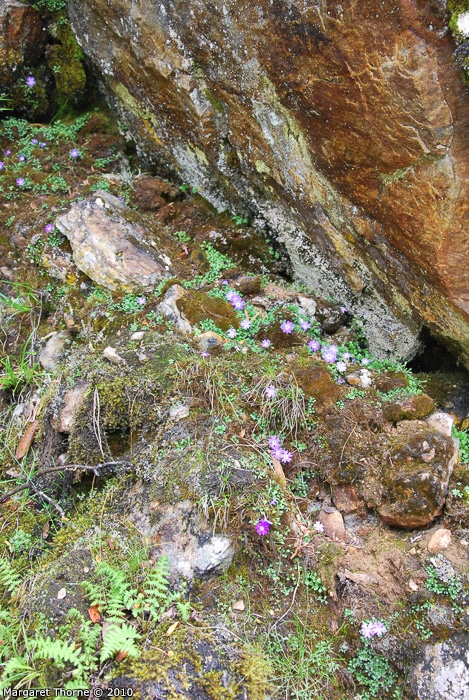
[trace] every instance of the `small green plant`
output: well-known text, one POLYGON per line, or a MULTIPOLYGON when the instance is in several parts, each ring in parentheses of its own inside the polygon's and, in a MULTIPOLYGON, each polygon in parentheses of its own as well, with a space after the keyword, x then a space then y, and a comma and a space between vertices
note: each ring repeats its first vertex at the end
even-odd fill
POLYGON ((386 658, 380 655, 373 650, 369 642, 365 641, 364 646, 349 663, 348 669, 358 683, 365 688, 361 695, 362 700, 378 697, 384 693, 388 693, 396 684, 397 680, 397 675, 391 668, 386 658))
POLYGON ((303 574, 303 581, 308 590, 313 592, 319 602, 326 605, 328 601, 327 596, 327 591, 319 575, 315 572, 310 570, 306 570, 303 574))
POLYGON ((432 592, 441 595, 447 595, 455 604, 462 591, 462 584, 456 574, 452 573, 448 575, 442 575, 432 563, 426 568, 428 576, 425 582, 425 587, 432 592))
POLYGON ((465 430, 464 431, 460 431, 453 427, 453 437, 459 439, 460 461, 463 464, 469 464, 469 432, 465 430))
POLYGON ((190 242, 191 238, 189 234, 186 231, 183 230, 174 232, 173 236, 175 237, 178 242, 182 243, 186 243, 190 242))

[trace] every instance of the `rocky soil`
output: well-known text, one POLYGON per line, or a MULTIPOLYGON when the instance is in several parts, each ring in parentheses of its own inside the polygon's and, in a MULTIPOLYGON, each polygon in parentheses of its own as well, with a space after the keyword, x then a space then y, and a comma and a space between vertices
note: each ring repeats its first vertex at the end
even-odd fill
MULTIPOLYGON (((313 288, 302 284, 291 242, 243 209, 233 190, 233 206, 215 207, 206 180, 170 178, 168 163, 132 140, 137 121, 118 121, 96 95, 94 78, 65 18, 63 0, 39 0, 35 9, 14 0, 1 0, 0 85, 7 89, 0 127, 0 689, 60 688, 71 692, 89 688, 124 697, 200 700, 466 700, 469 696, 469 376, 458 360, 428 335, 426 351, 409 364, 387 356, 389 325, 383 324, 383 344, 378 343, 381 319, 394 316, 393 304, 375 317, 377 287, 367 303, 325 278, 313 288)), ((423 39, 445 53, 446 33, 417 37, 401 26, 399 62, 411 44, 414 81, 424 90, 418 66, 437 60, 422 50, 423 39)), ((309 22, 315 65, 345 65, 322 30, 315 35, 309 22)), ((386 182, 388 214, 397 200, 405 210, 401 176, 386 182)), ((121 89, 154 141, 159 127, 121 89)), ((417 335, 394 336, 393 354, 405 356, 417 335)), ((414 170, 441 174, 441 160, 434 152, 414 170)), ((333 27, 352 29, 347 2, 333 27)), ((298 41, 299 20, 292 15, 289 40, 298 41)), ((322 210, 316 209, 325 229, 341 248, 322 210)), ((204 95, 217 113, 218 98, 208 88, 204 95)), ((275 8, 278 33, 282 31, 283 5, 275 8)), ((262 188, 272 182, 261 160, 262 188)), ((432 3, 428 13, 445 14, 441 3, 432 3)), ((83 23, 105 7, 97 1, 83 23)), ((364 203, 370 182, 363 180, 359 186, 364 203)), ((233 179, 243 191, 246 172, 233 179)), ((106 21, 111 23, 115 8, 110 1, 106 21)))
POLYGON ((280 251, 238 217, 217 214, 195 190, 141 171, 126 151, 126 142, 106 112, 96 111, 71 122, 43 126, 15 119, 2 122, 1 285, 2 537, 0 571, 2 590, 2 687, 116 688, 143 698, 382 698, 459 699, 468 697, 467 628, 467 563, 469 548, 468 379, 461 369, 415 374, 403 364, 379 360, 369 351, 360 321, 337 299, 316 296, 288 281, 288 265, 280 251))

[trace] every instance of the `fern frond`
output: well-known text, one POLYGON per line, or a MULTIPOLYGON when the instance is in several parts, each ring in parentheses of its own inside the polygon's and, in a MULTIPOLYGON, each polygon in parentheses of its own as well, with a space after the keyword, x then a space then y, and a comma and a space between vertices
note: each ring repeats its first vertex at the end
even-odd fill
POLYGON ((191 606, 189 601, 179 601, 177 602, 176 603, 176 607, 178 611, 181 616, 181 618, 184 623, 188 622, 189 619, 191 606))
POLYGON ((126 573, 115 568, 105 562, 101 562, 96 568, 96 573, 101 579, 101 586, 90 582, 85 582, 84 586, 88 593, 91 601, 93 605, 98 605, 107 618, 111 620, 121 620, 125 618, 125 611, 131 609, 137 601, 137 590, 133 588, 127 578, 126 573))
POLYGON ((114 657, 117 652, 121 652, 134 659, 138 659, 139 652, 134 642, 141 636, 134 627, 125 623, 119 624, 110 624, 104 635, 102 647, 100 653, 100 659, 101 663, 114 657))
POLYGON ((17 572, 13 568, 10 561, 5 558, 0 558, 0 583, 12 596, 16 593, 21 583, 22 579, 21 575, 17 572))
POLYGON ((145 593, 145 609, 149 610, 152 617, 157 618, 164 607, 171 603, 173 599, 168 595, 169 587, 169 578, 170 570, 168 556, 164 554, 156 563, 149 573, 144 585, 145 593))
POLYGON ((35 669, 28 665, 23 657, 16 656, 9 659, 4 666, 2 675, 0 679, 0 690, 10 689, 13 687, 18 688, 21 686, 31 682, 40 675, 35 669))
POLYGON ((34 641, 32 645, 35 649, 33 660, 40 659, 52 659, 59 667, 63 667, 67 663, 71 663, 80 674, 84 671, 82 654, 80 648, 75 648, 75 644, 71 642, 69 643, 59 639, 52 640, 50 636, 46 637, 40 637, 34 641))

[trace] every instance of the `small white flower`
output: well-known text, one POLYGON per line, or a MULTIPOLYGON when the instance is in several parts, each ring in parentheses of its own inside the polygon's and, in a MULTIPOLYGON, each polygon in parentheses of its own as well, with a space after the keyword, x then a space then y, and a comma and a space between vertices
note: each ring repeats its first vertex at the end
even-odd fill
POLYGON ((317 521, 313 524, 313 528, 316 532, 321 533, 325 532, 324 531, 324 526, 322 522, 318 521, 317 521))

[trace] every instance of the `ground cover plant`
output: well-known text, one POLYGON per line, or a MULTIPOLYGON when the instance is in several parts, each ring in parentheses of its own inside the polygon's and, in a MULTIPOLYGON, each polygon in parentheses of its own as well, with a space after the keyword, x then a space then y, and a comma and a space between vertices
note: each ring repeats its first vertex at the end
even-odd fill
MULTIPOLYGON (((209 698, 237 698, 244 687, 250 698, 342 698, 403 697, 406 675, 390 660, 383 643, 391 638, 398 644, 410 634, 425 642, 441 638, 431 616, 438 605, 461 612, 466 606, 464 576, 427 559, 418 565, 420 599, 411 599, 404 574, 382 601, 348 577, 354 559, 383 571, 384 554, 412 548, 411 535, 394 533, 378 523, 372 508, 363 510, 354 542, 335 540, 326 533, 320 510, 331 503, 331 470, 345 466, 359 483, 360 469, 395 426, 382 417, 388 408, 424 394, 427 385, 404 364, 372 356, 360 323, 340 301, 320 300, 314 314, 309 291, 279 276, 279 251, 250 228, 245 215, 216 213, 188 186, 171 186, 171 195, 155 209, 141 208, 146 177, 125 154, 125 141, 106 113, 92 112, 74 120, 42 125, 8 118, 1 122, 0 219, 7 233, 0 241, 6 264, 0 288, 1 487, 3 512, 0 569, 2 687, 35 687, 49 682, 68 689, 110 684, 123 676, 146 682, 151 671, 168 693, 182 693, 175 667, 193 668, 209 698), (171 261, 169 276, 153 289, 131 292, 111 291, 95 284, 71 264, 63 278, 54 277, 53 256, 72 253, 69 242, 56 230, 55 219, 75 202, 100 190, 106 190, 128 205, 129 214, 144 225, 157 249, 171 261), (229 535, 237 546, 234 561, 221 575, 186 581, 173 561, 159 551, 160 540, 141 525, 162 507, 190 501, 213 535, 229 535), (184 337, 159 306, 173 283, 186 290, 181 306, 194 332, 184 337), (86 387, 70 433, 54 430, 66 394, 82 382, 86 387), (52 369, 43 368, 38 357, 52 333, 69 333, 61 361, 52 369), (205 665, 200 646, 224 649, 229 638, 233 644, 220 666, 205 665), (142 487, 150 510, 134 515, 131 493, 142 487), (372 386, 351 385, 345 377, 366 370, 374 380, 372 386), (337 332, 326 332, 320 315, 331 312, 339 319, 337 332), (109 344, 124 362, 112 363, 102 353, 109 344), (215 346, 200 345, 208 332, 216 336, 215 346)), ((466 483, 452 482, 452 496, 466 513, 466 483)), ((461 423, 455 435, 461 441, 461 467, 466 468, 466 431, 461 423)))

